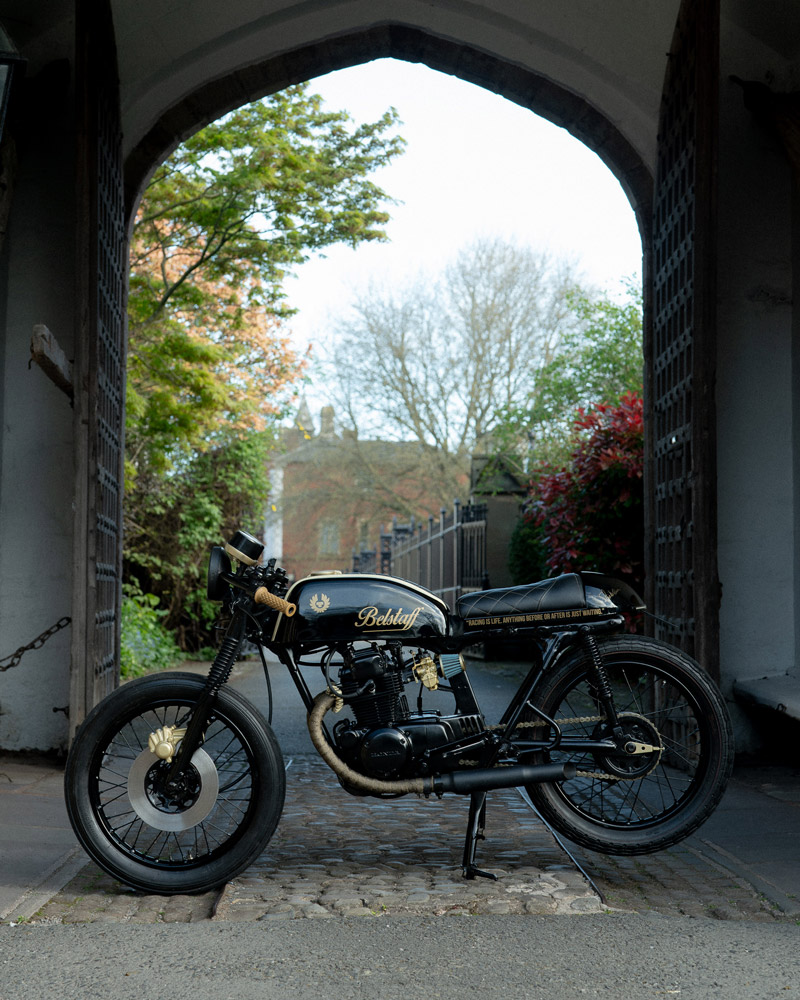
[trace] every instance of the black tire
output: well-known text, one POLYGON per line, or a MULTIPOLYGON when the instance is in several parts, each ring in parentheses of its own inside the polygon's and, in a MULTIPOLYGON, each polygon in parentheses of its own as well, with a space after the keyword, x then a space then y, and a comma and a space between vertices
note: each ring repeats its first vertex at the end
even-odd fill
POLYGON ((113 876, 138 890, 164 895, 207 892, 225 883, 248 867, 264 849, 279 821, 285 794, 285 771, 279 746, 267 722, 253 706, 234 691, 220 690, 202 745, 192 759, 192 769, 182 802, 160 800, 152 788, 152 777, 167 764, 148 751, 148 735, 164 726, 185 726, 203 685, 203 678, 184 673, 164 673, 135 680, 116 690, 92 711, 78 731, 66 765, 65 794, 69 818, 80 843, 96 863, 113 876))
MULTIPOLYGON (((580 775, 563 783, 528 786, 527 791, 545 819, 562 834, 583 847, 606 854, 631 855, 651 853, 676 844, 699 827, 715 808, 725 789, 733 764, 734 743, 729 716, 720 692, 695 661, 670 646, 648 638, 629 635, 598 641, 623 727, 639 743, 664 748, 632 757, 553 751, 543 759, 576 762, 580 775)), ((532 701, 561 726, 564 736, 604 737, 609 735, 599 713, 593 674, 587 654, 582 649, 570 652, 539 682, 532 701)))

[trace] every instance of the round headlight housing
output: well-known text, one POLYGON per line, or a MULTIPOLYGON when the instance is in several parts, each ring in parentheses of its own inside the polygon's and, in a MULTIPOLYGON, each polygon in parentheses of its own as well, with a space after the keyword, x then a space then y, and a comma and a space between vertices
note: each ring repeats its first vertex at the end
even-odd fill
POLYGON ((222 573, 231 572, 231 560, 222 546, 214 546, 211 551, 208 568, 207 587, 207 597, 213 601, 228 601, 232 595, 230 587, 222 577, 222 573))

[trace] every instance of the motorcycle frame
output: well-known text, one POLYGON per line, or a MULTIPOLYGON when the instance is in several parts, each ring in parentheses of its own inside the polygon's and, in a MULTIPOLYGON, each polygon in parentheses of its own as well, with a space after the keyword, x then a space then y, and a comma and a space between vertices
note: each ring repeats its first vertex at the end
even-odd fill
MULTIPOLYGON (((486 728, 480 732, 437 748, 437 754, 464 751, 474 752, 491 746, 493 752, 483 765, 492 766, 500 755, 504 746, 511 746, 511 737, 516 732, 526 710, 534 713, 551 726, 556 734, 553 740, 515 740, 513 744, 514 755, 524 762, 525 757, 551 750, 613 753, 619 748, 612 739, 589 740, 564 737, 557 723, 542 712, 532 700, 532 695, 542 676, 554 667, 560 656, 577 642, 585 642, 589 635, 621 631, 625 621, 621 616, 601 623, 571 627, 544 626, 517 630, 512 637, 506 633, 489 632, 469 635, 468 646, 489 640, 527 638, 531 640, 533 659, 532 666, 504 710, 499 725, 503 727, 503 737, 486 728)), ((251 634, 248 638, 262 650, 267 648, 286 667, 308 712, 312 710, 314 697, 298 664, 302 657, 326 647, 315 645, 306 650, 292 649, 251 634)), ((484 715, 465 671, 449 679, 458 715, 484 715)), ((424 648, 434 652, 452 652, 452 642, 437 642, 432 638, 424 648)), ((614 729, 616 714, 612 703, 603 705, 614 729)), ((262 665, 269 684, 268 666, 262 652, 262 665)), ((334 744, 326 729, 326 740, 334 744)), ((598 677, 598 689, 602 688, 602 680, 598 677)))

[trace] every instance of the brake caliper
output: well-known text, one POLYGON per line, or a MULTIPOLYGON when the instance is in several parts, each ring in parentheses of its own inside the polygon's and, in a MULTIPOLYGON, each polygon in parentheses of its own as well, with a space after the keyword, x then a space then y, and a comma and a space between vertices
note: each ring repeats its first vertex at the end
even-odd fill
POLYGON ((151 752, 160 759, 170 763, 178 745, 188 731, 184 728, 165 726, 150 734, 148 738, 148 747, 151 752))

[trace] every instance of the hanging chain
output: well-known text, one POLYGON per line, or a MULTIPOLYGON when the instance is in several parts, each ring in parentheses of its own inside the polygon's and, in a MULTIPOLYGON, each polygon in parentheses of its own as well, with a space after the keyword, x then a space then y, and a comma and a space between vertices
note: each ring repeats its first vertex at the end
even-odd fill
POLYGON ((27 651, 40 648, 53 635, 71 623, 71 618, 66 616, 60 619, 53 625, 44 631, 31 642, 18 648, 15 652, 0 660, 0 673, 17 666, 23 656, 27 651))

